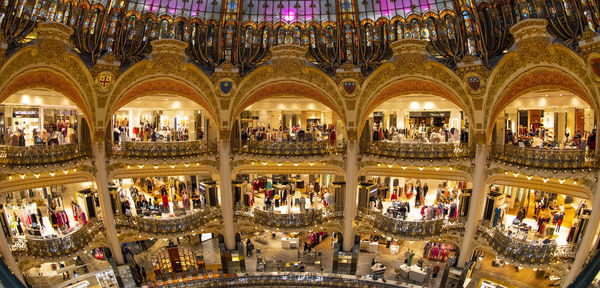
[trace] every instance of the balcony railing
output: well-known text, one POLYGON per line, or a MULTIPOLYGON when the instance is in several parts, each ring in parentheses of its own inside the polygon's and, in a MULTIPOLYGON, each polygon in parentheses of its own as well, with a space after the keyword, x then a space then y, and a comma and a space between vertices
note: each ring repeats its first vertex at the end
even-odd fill
POLYGON ((101 221, 95 221, 86 225, 82 225, 73 232, 62 237, 50 238, 27 237, 27 249, 26 254, 39 257, 58 257, 65 256, 70 254, 77 253, 87 245, 91 243, 96 235, 103 227, 101 221))
POLYGON ((490 154, 492 158, 514 164, 530 167, 552 169, 575 169, 589 167, 593 166, 593 160, 586 157, 586 151, 578 149, 554 149, 521 147, 509 145, 493 145, 490 154))
POLYGON ((379 156, 410 159, 445 159, 465 157, 471 157, 474 150, 467 144, 441 143, 407 143, 385 142, 370 142, 366 150, 366 152, 373 155, 379 156))
POLYGON ((333 142, 327 141, 265 141, 247 140, 247 141, 239 141, 234 149, 234 152, 258 155, 277 156, 288 156, 292 157, 297 156, 306 156, 329 155, 345 152, 346 144, 344 141, 337 141, 333 142))
POLYGON ((555 243, 545 244, 518 240, 510 237, 497 228, 492 228, 479 226, 479 230, 488 241, 491 247, 502 256, 517 262, 532 264, 545 264, 560 260, 573 260, 577 251, 576 246, 572 245, 558 245, 555 243))
POLYGON ((254 208, 243 207, 237 206, 235 213, 237 217, 244 219, 252 219, 253 223, 263 226, 287 229, 288 228, 297 228, 310 227, 322 224, 335 219, 342 219, 343 215, 341 211, 337 211, 330 209, 313 209, 309 210, 305 213, 285 214, 278 214, 254 208))
POLYGON ((171 288, 214 287, 300 287, 328 287, 330 288, 339 287, 372 288, 413 287, 416 285, 401 285, 400 282, 382 280, 381 277, 377 280, 373 280, 369 277, 358 278, 353 275, 332 274, 320 273, 288 272, 279 272, 275 273, 251 273, 227 274, 223 277, 212 277, 200 276, 181 278, 176 281, 165 281, 157 283, 158 287, 171 288))
POLYGON ((12 167, 19 166, 41 165, 45 165, 63 163, 89 156, 91 152, 89 144, 69 144, 65 145, 37 146, 0 146, 0 164, 12 167))
POLYGON ((122 227, 131 228, 141 232, 145 232, 155 234, 167 234, 181 232, 191 231, 194 229, 202 228, 212 221, 221 218, 220 210, 216 208, 207 208, 195 213, 177 217, 152 218, 124 215, 120 215, 115 218, 118 227, 122 227))
POLYGON ((112 149, 112 155, 121 155, 126 157, 155 158, 185 157, 207 155, 216 151, 216 143, 203 140, 198 140, 196 141, 185 141, 163 142, 150 142, 128 141, 122 143, 121 145, 113 144, 112 149))
POLYGON ((459 219, 452 220, 442 219, 444 218, 429 220, 403 220, 386 216, 380 213, 372 213, 365 211, 358 211, 357 220, 370 224, 374 228, 401 237, 415 238, 436 236, 452 229, 461 229, 465 227, 459 219))

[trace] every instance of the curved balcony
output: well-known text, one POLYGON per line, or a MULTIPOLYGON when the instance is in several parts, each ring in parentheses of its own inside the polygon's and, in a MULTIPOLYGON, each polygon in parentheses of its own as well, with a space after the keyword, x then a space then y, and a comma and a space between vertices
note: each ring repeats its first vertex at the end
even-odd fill
POLYGON ((491 248, 497 252, 502 256, 507 258, 515 262, 532 265, 547 264, 554 261, 574 259, 577 251, 576 246, 570 245, 558 245, 554 243, 546 244, 517 240, 507 235, 497 228, 491 228, 479 226, 479 230, 487 240, 491 248))
POLYGON ((220 221, 221 215, 219 208, 202 209, 201 211, 195 213, 177 217, 155 218, 149 218, 125 215, 120 215, 115 218, 117 227, 122 228, 129 228, 140 232, 144 232, 152 234, 168 234, 186 232, 196 229, 202 229, 215 219, 220 221))
POLYGON ((26 242, 26 251, 20 252, 36 257, 40 257, 49 258, 66 256, 77 253, 88 245, 92 243, 95 237, 103 228, 101 221, 95 221, 85 225, 83 225, 72 232, 62 237, 52 238, 27 237, 26 242))
POLYGON ((227 274, 223 277, 216 278, 199 276, 189 277, 175 281, 166 281, 157 283, 158 287, 170 288, 201 287, 305 287, 322 287, 379 288, 406 287, 395 281, 373 280, 370 278, 358 278, 353 275, 332 274, 324 273, 282 272, 275 273, 251 273, 227 274))
POLYGON ((112 154, 132 158, 176 158, 196 156, 204 156, 216 152, 216 143, 203 140, 197 140, 199 141, 161 142, 144 142, 130 141, 124 142, 120 145, 116 144, 112 146, 112 154))
POLYGON ((39 146, 0 146, 0 164, 11 167, 56 164, 68 162, 89 156, 91 152, 89 144, 69 144, 65 145, 39 146))
POLYGON ((358 211, 356 218, 357 220, 368 224, 373 228, 377 229, 385 233, 388 233, 398 237, 411 238, 421 238, 437 236, 453 229, 463 229, 465 224, 457 219, 454 221, 450 221, 446 219, 420 220, 403 220, 394 218, 378 213, 371 213, 363 211, 358 211))
POLYGON ((238 219, 251 219, 253 224, 268 227, 284 229, 295 229, 312 227, 323 224, 336 219, 340 220, 343 219, 343 212, 329 209, 316 209, 310 210, 305 213, 293 214, 278 214, 258 209, 250 209, 246 207, 241 207, 237 206, 235 213, 238 219))
POLYGON ((284 141, 280 142, 276 141, 263 141, 249 140, 247 141, 238 142, 236 146, 233 150, 238 153, 257 155, 261 155, 281 157, 304 157, 309 156, 332 155, 345 152, 346 147, 346 143, 343 141, 329 142, 331 141, 284 141))
POLYGON ((366 153, 376 156, 406 159, 447 159, 469 157, 473 156, 474 149, 473 149, 467 144, 441 143, 408 143, 386 142, 370 142, 366 148, 366 153))
POLYGON ((586 152, 578 149, 557 149, 539 148, 521 147, 509 145, 493 145, 491 150, 490 157, 502 161, 513 164, 536 168, 549 169, 574 169, 585 168, 594 166, 593 160, 586 157, 586 152))

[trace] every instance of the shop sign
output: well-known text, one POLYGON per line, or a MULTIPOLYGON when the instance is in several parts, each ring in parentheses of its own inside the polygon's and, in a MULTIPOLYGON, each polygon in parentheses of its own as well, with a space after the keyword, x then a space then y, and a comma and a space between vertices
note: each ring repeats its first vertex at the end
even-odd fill
POLYGON ((18 108, 13 110, 13 118, 38 118, 39 116, 39 109, 37 108, 18 108))

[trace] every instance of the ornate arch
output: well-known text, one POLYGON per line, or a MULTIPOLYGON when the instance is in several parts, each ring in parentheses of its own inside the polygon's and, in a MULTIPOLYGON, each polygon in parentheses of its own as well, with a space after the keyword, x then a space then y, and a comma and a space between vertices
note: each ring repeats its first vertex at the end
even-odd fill
POLYGON ((60 94, 66 97, 74 103, 83 113, 88 122, 91 134, 93 132, 96 118, 94 85, 89 71, 77 56, 71 53, 63 53, 55 51, 51 53, 42 52, 40 47, 33 45, 24 48, 20 50, 7 61, 0 69, 0 103, 13 94, 24 89, 37 88, 44 88, 60 94))
POLYGON ((216 109, 217 106, 212 83, 204 73, 192 64, 183 62, 170 65, 163 65, 163 63, 156 63, 152 60, 145 60, 136 64, 119 77, 116 81, 114 90, 108 102, 107 111, 109 111, 106 116, 105 123, 107 123, 114 112, 115 112, 124 105, 137 98, 155 94, 170 94, 187 98, 201 105, 214 119, 218 128, 220 123, 216 109))
POLYGON ((492 72, 487 83, 487 87, 485 99, 484 123, 488 137, 487 142, 491 140, 491 132, 494 120, 500 111, 513 100, 529 92, 544 89, 561 89, 575 94, 588 103, 598 114, 598 93, 597 88, 590 76, 589 69, 584 60, 570 49, 559 43, 551 43, 546 37, 536 37, 528 38, 524 37, 517 46, 517 50, 504 55, 496 67, 492 72))
POLYGON ((346 123, 346 116, 342 99, 339 93, 339 89, 332 79, 321 71, 313 67, 306 66, 300 67, 286 67, 282 65, 268 65, 257 69, 244 78, 233 98, 230 109, 233 113, 230 114, 230 123, 246 108, 250 105, 264 99, 280 96, 287 95, 309 98, 329 107, 333 111, 346 123))
POLYGON ((499 93, 493 99, 493 104, 487 109, 491 111, 488 115, 487 120, 486 130, 488 137, 488 143, 491 139, 491 134, 495 120, 503 109, 513 101, 526 94, 532 92, 549 89, 558 90, 569 92, 579 97, 591 106, 598 113, 596 102, 591 91, 576 77, 560 68, 537 65, 520 71, 522 73, 514 73, 514 75, 499 93))

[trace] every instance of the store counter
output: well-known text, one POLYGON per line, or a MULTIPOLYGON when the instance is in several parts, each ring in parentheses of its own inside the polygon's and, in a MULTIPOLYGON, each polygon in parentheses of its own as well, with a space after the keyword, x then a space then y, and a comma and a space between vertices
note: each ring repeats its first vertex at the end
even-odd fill
POLYGON ((408 268, 410 269, 409 273, 409 279, 420 283, 424 282, 427 274, 425 270, 420 267, 414 265, 408 268))
POLYGON ((399 245, 391 245, 390 248, 390 254, 394 255, 398 254, 399 250, 399 245))
POLYGON ((299 242, 299 238, 282 237, 281 244, 282 248, 286 249, 287 248, 298 248, 299 242))
POLYGON ((378 242, 370 242, 368 248, 368 252, 375 253, 378 251, 378 242))
POLYGON ((395 271, 399 276, 403 278, 408 279, 409 277, 410 268, 405 264, 403 264, 401 265, 395 269, 395 271))

